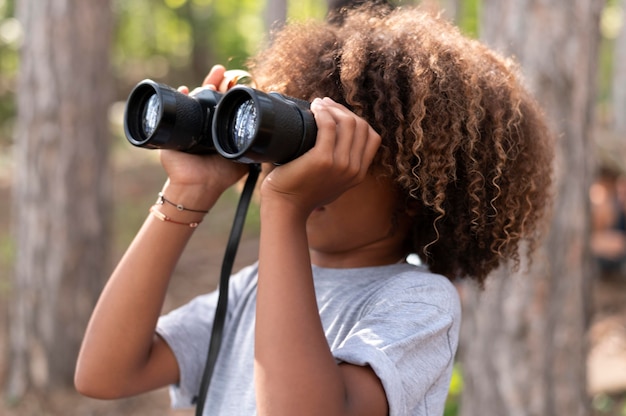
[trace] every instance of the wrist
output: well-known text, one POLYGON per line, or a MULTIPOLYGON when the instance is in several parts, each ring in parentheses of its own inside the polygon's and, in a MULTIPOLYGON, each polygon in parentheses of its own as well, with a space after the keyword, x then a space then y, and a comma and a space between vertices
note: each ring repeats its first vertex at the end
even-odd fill
POLYGON ((206 214, 214 205, 220 197, 222 192, 214 190, 198 184, 179 184, 171 183, 168 179, 158 196, 156 204, 169 207, 182 212, 200 214, 206 214))
POLYGON ((275 196, 264 195, 261 199, 260 204, 260 210, 261 222, 267 222, 267 218, 274 220, 284 220, 305 222, 313 209, 309 209, 294 198, 273 195, 275 196))
POLYGON ((167 204, 174 207, 179 211, 184 211, 197 213, 202 214, 207 214, 209 210, 196 209, 185 207, 183 204, 174 202, 166 198, 163 192, 159 192, 157 200, 155 204, 161 206, 167 204))
POLYGON ((196 214, 197 218, 193 219, 189 219, 182 221, 181 218, 177 218, 183 216, 180 211, 176 213, 177 215, 176 217, 172 217, 163 212, 167 210, 165 210, 162 205, 156 204, 151 207, 149 211, 152 216, 159 220, 163 222, 167 222, 173 224, 186 226, 193 229, 198 227, 198 226, 202 221, 204 217, 204 214, 196 214))

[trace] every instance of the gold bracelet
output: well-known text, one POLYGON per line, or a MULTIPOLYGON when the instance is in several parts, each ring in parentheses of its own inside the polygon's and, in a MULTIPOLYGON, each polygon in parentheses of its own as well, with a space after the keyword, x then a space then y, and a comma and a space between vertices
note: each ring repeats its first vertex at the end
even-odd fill
POLYGON ((183 225, 187 226, 191 228, 197 228, 202 221, 202 220, 195 222, 181 222, 174 220, 158 210, 158 205, 153 205, 149 211, 154 217, 164 222, 169 222, 174 224, 183 225))
POLYGON ((201 213, 206 214, 210 211, 206 210, 200 210, 190 209, 185 207, 181 204, 177 204, 165 198, 163 192, 159 192, 158 197, 156 203, 158 205, 162 205, 165 203, 167 203, 175 207, 179 211, 185 211, 201 213))

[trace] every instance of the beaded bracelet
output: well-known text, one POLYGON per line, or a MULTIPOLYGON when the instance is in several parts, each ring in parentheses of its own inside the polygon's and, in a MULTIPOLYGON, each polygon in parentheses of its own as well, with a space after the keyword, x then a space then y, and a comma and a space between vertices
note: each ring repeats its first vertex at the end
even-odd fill
POLYGON ((165 198, 164 194, 162 192, 158 192, 158 197, 156 203, 158 205, 162 205, 165 203, 167 203, 175 207, 179 211, 186 211, 206 214, 210 211, 204 210, 200 210, 190 209, 185 207, 181 204, 177 204, 165 198))
POLYGON ((181 222, 174 220, 158 210, 158 205, 154 204, 150 209, 149 212, 156 218, 164 222, 169 222, 174 224, 183 225, 187 226, 191 228, 196 228, 203 221, 201 220, 194 222, 181 222))

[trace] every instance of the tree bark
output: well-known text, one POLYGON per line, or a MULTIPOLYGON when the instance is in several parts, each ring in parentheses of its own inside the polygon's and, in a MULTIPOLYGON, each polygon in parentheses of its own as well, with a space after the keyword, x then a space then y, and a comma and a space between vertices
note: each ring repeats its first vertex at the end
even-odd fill
POLYGON ((193 85, 193 83, 200 85, 208 72, 216 60, 213 44, 215 40, 214 32, 215 30, 212 24, 214 4, 199 6, 190 1, 183 7, 178 9, 178 13, 181 18, 186 20, 190 23, 192 41, 190 61, 188 66, 181 71, 184 75, 184 85, 193 85))
POLYGON ((529 86, 545 110, 558 139, 555 166, 555 194, 554 212, 546 239, 530 264, 524 264, 518 273, 505 266, 492 275, 483 294, 473 287, 465 287, 461 361, 464 375, 461 416, 484 415, 535 416, 590 415, 590 408, 586 385, 587 330, 589 317, 589 283, 591 266, 588 242, 590 217, 588 199, 591 166, 590 155, 599 35, 599 20, 603 0, 484 0, 481 38, 507 55, 514 55, 521 64, 529 86))
POLYGON ((110 217, 108 153, 110 143, 107 114, 111 99, 112 83, 109 70, 109 52, 112 18, 110 1, 54 0, 22 0, 17 3, 17 16, 24 26, 25 40, 21 51, 17 101, 18 115, 15 136, 16 177, 14 183, 14 218, 17 252, 10 306, 8 379, 6 384, 9 397, 20 398, 27 390, 71 385, 76 357, 85 326, 107 272, 110 217))
POLYGON ((288 7, 287 0, 268 0, 267 3, 264 16, 266 30, 271 32, 272 30, 276 30, 282 27, 285 23, 287 19, 287 11, 288 7))

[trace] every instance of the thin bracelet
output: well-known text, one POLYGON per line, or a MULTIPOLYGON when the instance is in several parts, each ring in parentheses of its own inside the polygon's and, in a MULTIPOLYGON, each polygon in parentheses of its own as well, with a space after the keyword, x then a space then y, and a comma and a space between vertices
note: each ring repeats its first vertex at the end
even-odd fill
POLYGON ((174 224, 183 225, 187 226, 191 228, 196 228, 203 221, 201 220, 194 222, 182 222, 176 221, 166 215, 158 210, 158 205, 153 205, 149 211, 154 217, 164 222, 169 222, 174 224))
POLYGON ((165 203, 167 203, 175 207, 179 211, 187 211, 206 214, 210 211, 206 210, 200 210, 190 209, 185 207, 181 204, 177 204, 165 198, 164 194, 162 192, 158 192, 158 197, 156 203, 158 205, 162 205, 165 203))

